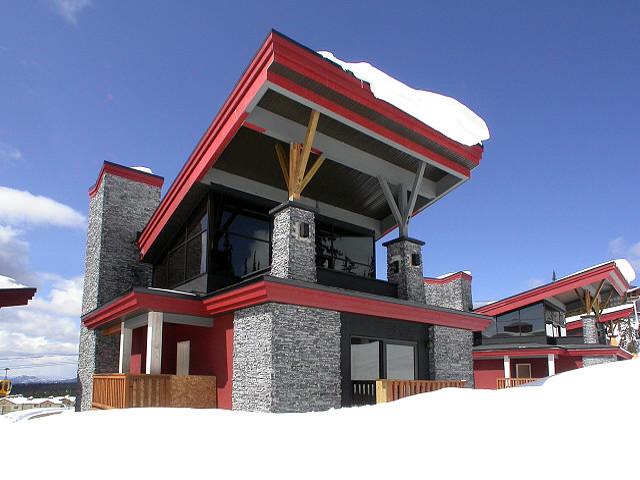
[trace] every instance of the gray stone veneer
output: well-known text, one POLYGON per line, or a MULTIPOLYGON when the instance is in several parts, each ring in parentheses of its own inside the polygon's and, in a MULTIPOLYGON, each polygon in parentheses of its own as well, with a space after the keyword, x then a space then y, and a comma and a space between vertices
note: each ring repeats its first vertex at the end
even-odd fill
POLYGON ((272 239, 272 256, 271 275, 276 277, 316 282, 316 266, 315 259, 316 255, 315 234, 315 216, 314 212, 299 204, 292 202, 273 209, 274 223, 272 239), (309 226, 308 237, 304 238, 300 235, 300 226, 303 222, 309 226))
POLYGON ((594 344, 598 343, 598 336, 596 323, 596 319, 594 315, 583 315, 581 317, 583 324, 583 338, 585 344, 594 344))
MULTIPOLYGON (((160 199, 160 188, 105 173, 98 190, 90 200, 88 224, 82 314, 86 314, 135 286, 149 286, 151 281, 151 266, 139 263, 139 253, 136 243, 137 233, 142 230, 157 207, 160 199)), ((81 325, 78 366, 79 397, 76 403, 78 410, 88 410, 91 405, 92 381, 93 373, 118 372, 119 344, 119 335, 105 336, 98 331, 90 330, 81 325)))
POLYGON ((425 243, 420 241, 402 237, 382 244, 387 248, 387 280, 391 283, 396 284, 398 289, 398 297, 418 303, 425 303, 425 297, 423 267, 421 248, 425 243), (418 255, 419 260, 418 265, 413 265, 412 258, 414 254, 418 255), (394 265, 397 265, 397 271, 394 270, 394 265))
POLYGON ((234 327, 232 409, 237 410, 274 412, 298 412, 317 411, 341 407, 340 344, 340 312, 272 303, 235 311, 234 327))
MULTIPOLYGON (((472 357, 473 339, 473 332, 461 329, 432 325, 429 330, 429 361, 430 379, 466 380, 468 388, 473 386, 473 361, 472 357)), ((472 307, 471 278, 463 275, 446 283, 424 283, 424 289, 427 304, 437 306, 459 310, 470 311, 472 307)))
POLYGON ((617 361, 616 356, 583 356, 583 367, 587 367, 589 366, 617 361))

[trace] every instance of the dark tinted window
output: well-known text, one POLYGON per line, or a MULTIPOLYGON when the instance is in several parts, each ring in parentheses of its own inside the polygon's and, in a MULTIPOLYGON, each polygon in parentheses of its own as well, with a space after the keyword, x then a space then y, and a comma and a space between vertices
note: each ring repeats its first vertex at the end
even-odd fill
POLYGON ((316 222, 316 264, 320 267, 367 277, 375 277, 375 267, 374 238, 372 233, 359 233, 326 223, 316 222))

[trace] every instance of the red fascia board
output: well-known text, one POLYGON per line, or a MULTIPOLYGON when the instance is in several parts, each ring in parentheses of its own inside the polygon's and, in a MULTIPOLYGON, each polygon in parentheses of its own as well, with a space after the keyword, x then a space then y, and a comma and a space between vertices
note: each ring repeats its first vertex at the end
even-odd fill
MULTIPOLYGON (((630 308, 626 309, 608 313, 600 316, 599 323, 604 323, 628 317, 634 311, 633 307, 628 307, 630 308)), ((578 320, 569 323, 565 326, 567 330, 574 330, 583 327, 583 320, 578 320)))
POLYGON ((510 350, 487 350, 479 352, 473 352, 472 356, 474 360, 478 360, 505 356, 514 357, 526 357, 539 356, 551 354, 557 355, 561 355, 566 352, 558 348, 534 349, 522 348, 524 349, 510 350))
POLYGON ((224 150, 233 137, 240 128, 248 115, 246 111, 249 104, 266 81, 266 70, 273 60, 271 35, 262 46, 238 82, 176 178, 141 234, 138 243, 142 259, 148 251, 152 244, 193 184, 201 180, 224 150))
POLYGON ((292 81, 276 73, 270 71, 267 75, 269 82, 300 96, 360 125, 369 130, 374 132, 419 154, 428 158, 441 165, 459 173, 466 177, 470 177, 470 169, 453 161, 386 128, 356 113, 351 110, 322 96, 311 90, 307 89, 292 81))
POLYGON ((576 349, 567 351, 566 355, 575 357, 594 356, 615 356, 624 359, 628 359, 632 358, 632 354, 621 348, 611 346, 613 347, 604 348, 595 350, 591 349, 576 349))
POLYGON ((92 198, 97 192, 105 174, 109 174, 134 181, 161 188, 164 182, 163 177, 133 169, 132 168, 108 162, 104 162, 94 186, 89 189, 89 197, 92 198))
POLYGON ((200 299, 198 298, 181 298, 167 295, 133 291, 118 298, 108 303, 81 318, 83 323, 87 328, 93 329, 105 325, 121 318, 126 315, 131 315, 148 311, 156 311, 204 317, 208 315, 200 299))
POLYGON ((389 103, 376 98, 371 91, 369 85, 344 70, 338 65, 282 36, 276 34, 274 38, 275 48, 275 61, 357 102, 405 127, 410 129, 429 139, 466 158, 475 164, 479 164, 483 151, 482 147, 476 145, 469 147, 453 140, 389 103))
POLYGON ((27 305, 28 301, 32 299, 36 292, 36 288, 10 288, 8 289, 0 289, 0 307, 20 306, 27 305))
POLYGON ((438 278, 424 277, 424 283, 433 284, 442 284, 449 283, 455 280, 460 279, 465 279, 470 281, 472 280, 472 276, 464 272, 458 272, 443 278, 438 278))
POLYGON ((553 296, 596 282, 609 278, 610 274, 617 271, 614 261, 606 264, 587 271, 576 274, 536 288, 479 308, 474 311, 477 313, 493 316, 525 306, 529 305, 553 296))
POLYGON ((361 314, 401 320, 459 328, 474 331, 481 331, 487 327, 491 320, 477 317, 460 312, 435 310, 424 307, 389 302, 346 294, 267 281, 262 281, 205 299, 203 303, 209 314, 216 315, 259 304, 271 302, 361 314))

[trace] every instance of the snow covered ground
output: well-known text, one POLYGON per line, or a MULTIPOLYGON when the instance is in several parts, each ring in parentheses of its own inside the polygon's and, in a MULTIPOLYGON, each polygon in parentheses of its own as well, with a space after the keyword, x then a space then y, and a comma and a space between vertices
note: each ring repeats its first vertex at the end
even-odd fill
POLYGON ((0 426, 3 438, 4 475, 26 478, 50 478, 51 466, 62 462, 78 474, 77 478, 151 478, 155 479, 206 478, 321 478, 325 479, 474 478, 508 479, 605 478, 622 471, 630 479, 637 474, 638 426, 637 404, 640 391, 640 361, 632 360, 567 372, 548 379, 543 385, 499 391, 448 389, 416 396, 385 405, 306 414, 254 414, 218 410, 150 409, 100 411, 59 415, 0 426), (38 444, 40 439, 61 448, 27 449, 24 444, 38 444))

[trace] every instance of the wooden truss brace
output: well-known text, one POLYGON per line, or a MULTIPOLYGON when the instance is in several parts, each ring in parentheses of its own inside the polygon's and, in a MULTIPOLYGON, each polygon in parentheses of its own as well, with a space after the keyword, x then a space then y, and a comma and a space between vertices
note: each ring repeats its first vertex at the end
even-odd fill
POLYGON ((306 171, 315 135, 320 114, 316 111, 312 110, 303 144, 295 143, 291 143, 288 156, 280 143, 275 145, 276 152, 285 183, 287 186, 289 200, 299 200, 302 192, 306 187, 325 161, 325 155, 321 154, 318 156, 308 172, 306 171))
MULTIPOLYGON (((586 313, 588 314, 593 311, 597 324, 599 324, 602 313, 608 306, 611 300, 613 294, 613 290, 610 292, 606 301, 602 303, 601 294, 605 281, 606 280, 602 280, 593 294, 587 289, 582 288, 583 292, 582 295, 578 289, 574 289, 578 296, 582 301, 586 313)), ((614 338, 615 321, 612 320, 607 323, 607 328, 610 339, 614 338)))
POLYGON ((399 227, 400 237, 408 237, 408 228, 409 222, 413 213, 424 174, 426 163, 421 162, 414 179, 411 191, 411 195, 407 204, 407 187, 404 183, 400 185, 398 196, 398 201, 395 199, 386 179, 380 175, 378 178, 379 182, 395 220, 399 227))

